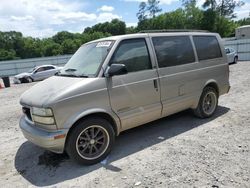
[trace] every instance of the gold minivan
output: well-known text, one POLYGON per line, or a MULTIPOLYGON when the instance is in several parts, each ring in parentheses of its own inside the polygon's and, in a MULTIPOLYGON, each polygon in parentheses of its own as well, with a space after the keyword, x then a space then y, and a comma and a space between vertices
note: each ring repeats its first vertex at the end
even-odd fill
POLYGON ((123 131, 158 119, 186 109, 193 109, 195 115, 201 118, 211 117, 215 113, 218 103, 218 98, 229 91, 229 69, 225 52, 220 36, 216 33, 200 32, 151 32, 127 35, 115 36, 93 41, 82 45, 58 74, 35 85, 21 96, 20 102, 23 107, 24 114, 20 120, 20 127, 25 137, 36 145, 57 153, 67 152, 70 157, 81 164, 94 164, 104 159, 110 152, 116 137, 123 131))

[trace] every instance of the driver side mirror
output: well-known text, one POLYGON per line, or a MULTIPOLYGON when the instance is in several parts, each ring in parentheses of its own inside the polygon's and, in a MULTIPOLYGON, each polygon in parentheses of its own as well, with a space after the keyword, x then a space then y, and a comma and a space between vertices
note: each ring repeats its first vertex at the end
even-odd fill
POLYGON ((112 64, 108 70, 106 71, 105 76, 106 77, 111 77, 116 75, 120 75, 127 74, 128 71, 127 70, 126 66, 123 64, 112 64))

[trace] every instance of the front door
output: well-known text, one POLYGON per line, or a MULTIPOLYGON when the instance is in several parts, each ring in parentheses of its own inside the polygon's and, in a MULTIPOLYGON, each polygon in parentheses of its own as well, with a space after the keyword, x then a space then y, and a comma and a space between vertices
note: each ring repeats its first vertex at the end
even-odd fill
POLYGON ((33 75, 33 79, 34 81, 43 80, 46 74, 45 67, 41 67, 39 68, 35 71, 33 75))
POLYGON ((123 130, 131 128, 151 121, 157 119, 161 117, 161 113, 162 107, 160 100, 160 93, 157 70, 152 68, 152 64, 147 45, 147 42, 145 38, 141 38, 137 39, 133 39, 125 40, 121 41, 111 60, 110 64, 124 64, 128 70, 128 74, 115 76, 107 79, 107 85, 110 97, 110 100, 113 111, 118 115, 121 121, 123 130))

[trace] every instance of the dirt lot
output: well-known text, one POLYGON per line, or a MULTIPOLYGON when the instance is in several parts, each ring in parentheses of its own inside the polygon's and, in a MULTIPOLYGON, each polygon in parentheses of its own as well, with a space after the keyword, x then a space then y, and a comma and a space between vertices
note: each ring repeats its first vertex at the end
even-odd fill
POLYGON ((21 114, 21 107, 18 102, 21 94, 35 83, 23 84, 0 90, 0 187, 24 187, 31 186, 74 187, 193 187, 250 187, 250 62, 241 62, 230 66, 230 81, 232 87, 230 93, 221 97, 216 115, 212 118, 203 120, 193 117, 189 110, 128 131, 122 134, 117 138, 115 147, 109 157, 101 163, 93 166, 80 166, 70 161, 66 155, 57 155, 43 150, 26 141, 17 125, 21 114))

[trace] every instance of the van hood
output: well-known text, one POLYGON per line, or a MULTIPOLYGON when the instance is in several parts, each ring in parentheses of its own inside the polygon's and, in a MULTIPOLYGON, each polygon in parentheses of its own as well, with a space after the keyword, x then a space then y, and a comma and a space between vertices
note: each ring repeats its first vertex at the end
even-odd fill
POLYGON ((53 76, 43 81, 38 83, 32 87, 22 94, 20 101, 21 105, 25 105, 37 107, 49 107, 58 101, 75 96, 76 95, 83 94, 86 92, 92 91, 100 88, 104 88, 103 84, 98 84, 98 80, 99 78, 81 78, 71 77, 53 76), (95 81, 97 84, 93 84, 95 81))

